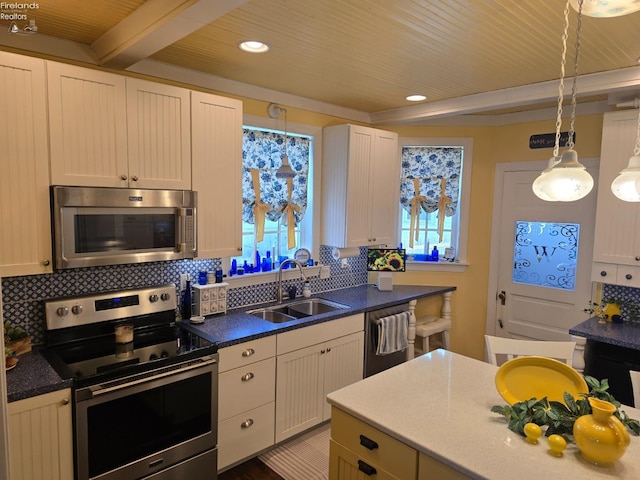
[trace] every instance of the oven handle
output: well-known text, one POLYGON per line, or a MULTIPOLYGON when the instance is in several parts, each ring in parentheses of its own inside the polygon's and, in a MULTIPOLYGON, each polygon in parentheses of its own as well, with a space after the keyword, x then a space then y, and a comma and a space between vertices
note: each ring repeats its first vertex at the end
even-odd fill
POLYGON ((108 393, 151 381, 166 377, 177 373, 181 373, 200 368, 217 363, 217 359, 212 359, 186 366, 182 368, 174 369, 161 373, 155 375, 134 380, 109 387, 104 387, 101 385, 97 385, 88 387, 84 390, 90 393, 90 398, 92 398, 108 393))

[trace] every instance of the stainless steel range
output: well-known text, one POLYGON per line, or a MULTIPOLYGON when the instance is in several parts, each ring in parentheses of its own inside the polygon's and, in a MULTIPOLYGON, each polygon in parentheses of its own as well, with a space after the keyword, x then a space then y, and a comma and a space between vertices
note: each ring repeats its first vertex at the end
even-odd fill
POLYGON ((50 300, 45 303, 47 327, 47 348, 44 353, 61 377, 74 379, 74 434, 76 479, 126 480, 137 479, 169 480, 187 478, 192 480, 217 478, 217 418, 218 360, 217 345, 188 331, 175 322, 176 286, 171 284, 156 287, 50 300))

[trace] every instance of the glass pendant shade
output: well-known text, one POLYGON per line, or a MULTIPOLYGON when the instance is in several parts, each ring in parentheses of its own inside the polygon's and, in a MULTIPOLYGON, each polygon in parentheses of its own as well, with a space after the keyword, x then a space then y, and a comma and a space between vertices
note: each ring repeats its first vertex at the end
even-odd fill
POLYGON ((628 202, 640 202, 640 155, 635 155, 630 158, 627 168, 621 171, 619 175, 614 180, 611 185, 611 189, 614 195, 621 200, 628 202))
POLYGON ((545 201, 554 201, 554 200, 547 191, 546 188, 548 188, 548 183, 546 179, 547 174, 552 170, 554 164, 560 160, 555 157, 551 157, 549 161, 548 167, 544 170, 541 173, 534 181, 532 185, 532 189, 535 195, 539 198, 545 201))
MULTIPOLYGON (((605 18, 621 16, 633 13, 640 10, 640 2, 637 0, 583 0, 583 4, 582 11, 583 15, 594 17, 605 18)), ((579 0, 571 0, 571 4, 577 12, 579 9, 579 0)))
POLYGON ((276 178, 292 178, 297 176, 291 167, 288 162, 288 156, 285 154, 283 157, 281 165, 276 172, 276 178))
POLYGON ((578 162, 577 151, 569 149, 563 152, 559 163, 548 171, 545 170, 536 180, 533 187, 535 194, 543 200, 569 202, 578 200, 584 197, 592 190, 594 183, 593 179, 582 164, 578 162), (536 192, 541 192, 543 196, 540 195, 536 192))

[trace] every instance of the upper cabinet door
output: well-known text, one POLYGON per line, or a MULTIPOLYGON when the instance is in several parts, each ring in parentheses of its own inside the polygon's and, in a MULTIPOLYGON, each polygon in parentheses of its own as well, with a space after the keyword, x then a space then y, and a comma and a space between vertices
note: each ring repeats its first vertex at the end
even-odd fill
MULTIPOLYGON (((593 261, 621 265, 640 266, 640 204, 625 202, 614 196, 610 186, 621 170, 627 167, 629 159, 633 154, 638 126, 638 112, 635 110, 608 113, 604 115, 599 174, 593 261)), ((606 283, 617 283, 608 278, 599 280, 606 283)))
POLYGON ((397 243, 397 219, 399 207, 400 169, 397 134, 368 127, 352 125, 338 125, 323 129, 322 192, 322 244, 339 247, 351 247, 381 244, 394 247, 397 243))
POLYGON ((53 62, 46 62, 48 83, 50 145, 51 151, 51 182, 55 185, 97 186, 108 187, 128 187, 127 130, 125 84, 125 77, 110 73, 53 62))
POLYGON ((165 189, 191 189, 190 91, 183 88, 131 78, 126 78, 127 98, 128 155, 129 161, 128 175, 130 187, 165 189))
POLYGON ((0 221, 2 225, 0 232, 0 277, 52 273, 51 234, 50 230, 48 149, 47 141, 45 64, 43 60, 0 51, 0 146, 0 171, 0 221))
POLYGON ((194 91, 192 97, 193 190, 198 193, 198 257, 203 258, 230 257, 240 255, 242 247, 242 101, 194 91))

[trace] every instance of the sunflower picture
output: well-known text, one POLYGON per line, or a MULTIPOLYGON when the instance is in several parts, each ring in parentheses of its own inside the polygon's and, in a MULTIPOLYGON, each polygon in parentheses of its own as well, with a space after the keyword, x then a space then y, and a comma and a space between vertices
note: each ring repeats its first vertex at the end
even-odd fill
POLYGON ((368 271, 380 271, 401 272, 405 272, 405 266, 406 254, 404 249, 368 249, 367 254, 367 267, 368 271))

